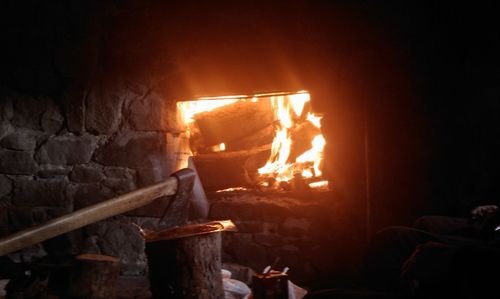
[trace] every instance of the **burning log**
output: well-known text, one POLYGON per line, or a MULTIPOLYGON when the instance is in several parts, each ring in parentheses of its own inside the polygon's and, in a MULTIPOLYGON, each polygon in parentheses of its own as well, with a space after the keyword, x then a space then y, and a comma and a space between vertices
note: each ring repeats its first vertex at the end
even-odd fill
POLYGON ((226 143, 249 136, 270 125, 274 120, 274 113, 270 101, 264 100, 260 100, 255 102, 245 101, 241 101, 215 109, 213 111, 196 114, 194 118, 202 136, 204 145, 211 146, 222 143, 226 143))
POLYGON ((264 165, 269 155, 270 145, 266 145, 249 150, 229 152, 222 152, 205 154, 201 154, 193 157, 193 160, 201 179, 203 187, 208 191, 213 191, 238 186, 252 186, 256 183, 253 179, 253 173, 256 173, 258 168, 264 165))
POLYGON ((260 146, 272 143, 275 133, 276 127, 272 124, 271 124, 247 136, 234 140, 225 142, 227 151, 235 151, 247 149, 258 146, 260 146))
POLYGON ((72 271, 70 280, 70 284, 68 293, 69 297, 77 299, 82 298, 103 299, 116 298, 116 292, 117 280, 119 272, 119 259, 115 257, 95 254, 83 254, 76 257, 75 262, 75 266, 72 271))

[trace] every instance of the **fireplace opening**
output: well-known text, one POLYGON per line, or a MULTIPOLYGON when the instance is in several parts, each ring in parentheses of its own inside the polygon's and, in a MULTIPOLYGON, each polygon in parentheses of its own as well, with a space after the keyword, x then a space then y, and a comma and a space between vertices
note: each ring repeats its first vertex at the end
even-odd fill
POLYGON ((178 117, 183 129, 178 155, 179 167, 186 167, 188 156, 192 156, 201 178, 204 188, 208 191, 222 192, 235 191, 257 191, 270 192, 293 191, 327 191, 330 183, 323 177, 324 151, 326 141, 321 130, 322 115, 313 112, 310 93, 304 90, 293 92, 281 92, 209 97, 202 97, 192 100, 177 102, 178 117))

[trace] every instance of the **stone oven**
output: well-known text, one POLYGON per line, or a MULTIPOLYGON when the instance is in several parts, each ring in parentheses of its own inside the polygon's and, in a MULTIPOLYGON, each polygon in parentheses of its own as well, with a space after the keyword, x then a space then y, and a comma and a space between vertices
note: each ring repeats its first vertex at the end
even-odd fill
MULTIPOLYGON (((343 59, 348 51, 330 52, 329 43, 336 44, 343 36, 331 36, 306 25, 315 15, 301 15, 302 9, 274 2, 266 5, 196 2, 172 5, 158 1, 74 1, 67 5, 46 2, 32 9, 37 18, 26 18, 24 5, 11 4, 12 15, 5 19, 13 29, 9 36, 16 47, 7 47, 9 63, 3 67, 0 90, 0 232, 3 236, 118 195, 164 180, 173 172, 185 165, 187 156, 192 155, 210 204, 208 218, 212 220, 232 219, 240 231, 223 235, 223 262, 243 265, 258 271, 275 262, 276 268, 288 266, 291 279, 298 283, 310 285, 351 273, 362 246, 366 224, 364 205, 365 192, 362 127, 358 98, 349 92, 344 75, 332 70, 345 68, 356 69, 356 61, 343 59), (200 125, 195 132, 185 120, 180 104, 204 100, 213 102, 231 100, 234 104, 196 114, 193 119, 200 125), (201 98, 197 95, 239 95, 243 96, 201 98), (325 48, 317 47, 315 39, 324 40, 325 48), (294 98, 301 108, 292 106, 288 100, 294 98), (280 115, 278 106, 286 106, 285 115, 280 115), (290 140, 294 146, 286 148, 290 140)), ((122 276, 140 277, 148 273, 143 241, 137 227, 154 228, 166 201, 158 201, 152 205, 90 225, 67 235, 69 242, 58 245, 58 250, 75 253, 96 253, 120 257, 122 276)), ((41 246, 35 246, 15 255, 16 259, 28 260, 47 254, 41 246)), ((328 22, 325 28, 341 28, 328 22)))

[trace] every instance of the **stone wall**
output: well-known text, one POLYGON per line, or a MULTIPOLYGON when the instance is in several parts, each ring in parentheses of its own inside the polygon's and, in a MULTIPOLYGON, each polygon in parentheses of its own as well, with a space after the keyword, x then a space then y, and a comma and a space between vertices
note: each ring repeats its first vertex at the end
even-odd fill
POLYGON ((276 263, 274 268, 280 270, 286 266, 290 268, 289 275, 293 281, 310 287, 316 285, 333 285, 341 283, 339 279, 345 279, 354 273, 361 254, 363 223, 353 210, 353 201, 343 199, 333 192, 322 192, 269 194, 245 193, 209 194, 211 204, 210 219, 232 219, 238 227, 238 233, 223 233, 223 261, 247 266, 260 273, 266 266, 276 263))
MULTIPOLYGON (((117 90, 111 85, 98 85, 79 93, 66 93, 62 100, 46 96, 31 96, 3 88, 0 97, 0 205, 7 208, 0 217, 0 231, 5 234, 42 223, 50 219, 167 178, 175 169, 175 151, 172 147, 178 134, 175 125, 175 104, 150 90, 138 91, 122 86, 117 90)), ((121 257, 123 273, 142 273, 145 266, 142 241, 130 217, 119 216, 90 226, 72 234, 72 251, 77 252, 94 252, 121 257)), ((137 213, 148 216, 148 208, 137 213)))

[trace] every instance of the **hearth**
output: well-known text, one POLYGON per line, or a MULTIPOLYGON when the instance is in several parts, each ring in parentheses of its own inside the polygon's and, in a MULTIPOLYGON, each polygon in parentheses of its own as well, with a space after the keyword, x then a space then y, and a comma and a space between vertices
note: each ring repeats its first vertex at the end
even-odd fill
POLYGON ((328 190, 328 182, 323 177, 322 172, 324 156, 323 152, 326 142, 321 130, 321 116, 313 112, 310 94, 306 91, 292 92, 264 93, 248 95, 205 97, 190 101, 181 101, 177 103, 180 121, 184 128, 184 142, 181 146, 180 167, 187 164, 186 159, 188 155, 193 155, 193 159, 201 178, 205 190, 221 192, 239 190, 257 190, 263 192, 320 190, 328 190))
POLYGON ((192 159, 199 175, 210 205, 209 219, 231 219, 236 223, 239 232, 225 234, 222 241, 223 261, 247 266, 259 272, 266 266, 274 263, 277 268, 290 267, 290 278, 299 283, 314 283, 333 273, 347 272, 359 255, 361 222, 352 217, 354 202, 345 200, 335 192, 323 171, 325 139, 321 127, 322 115, 314 112, 311 94, 305 91, 209 97, 203 97, 192 100, 177 102, 178 118, 183 130, 179 137, 180 142, 176 156, 178 168, 186 166, 188 157, 192 159))

